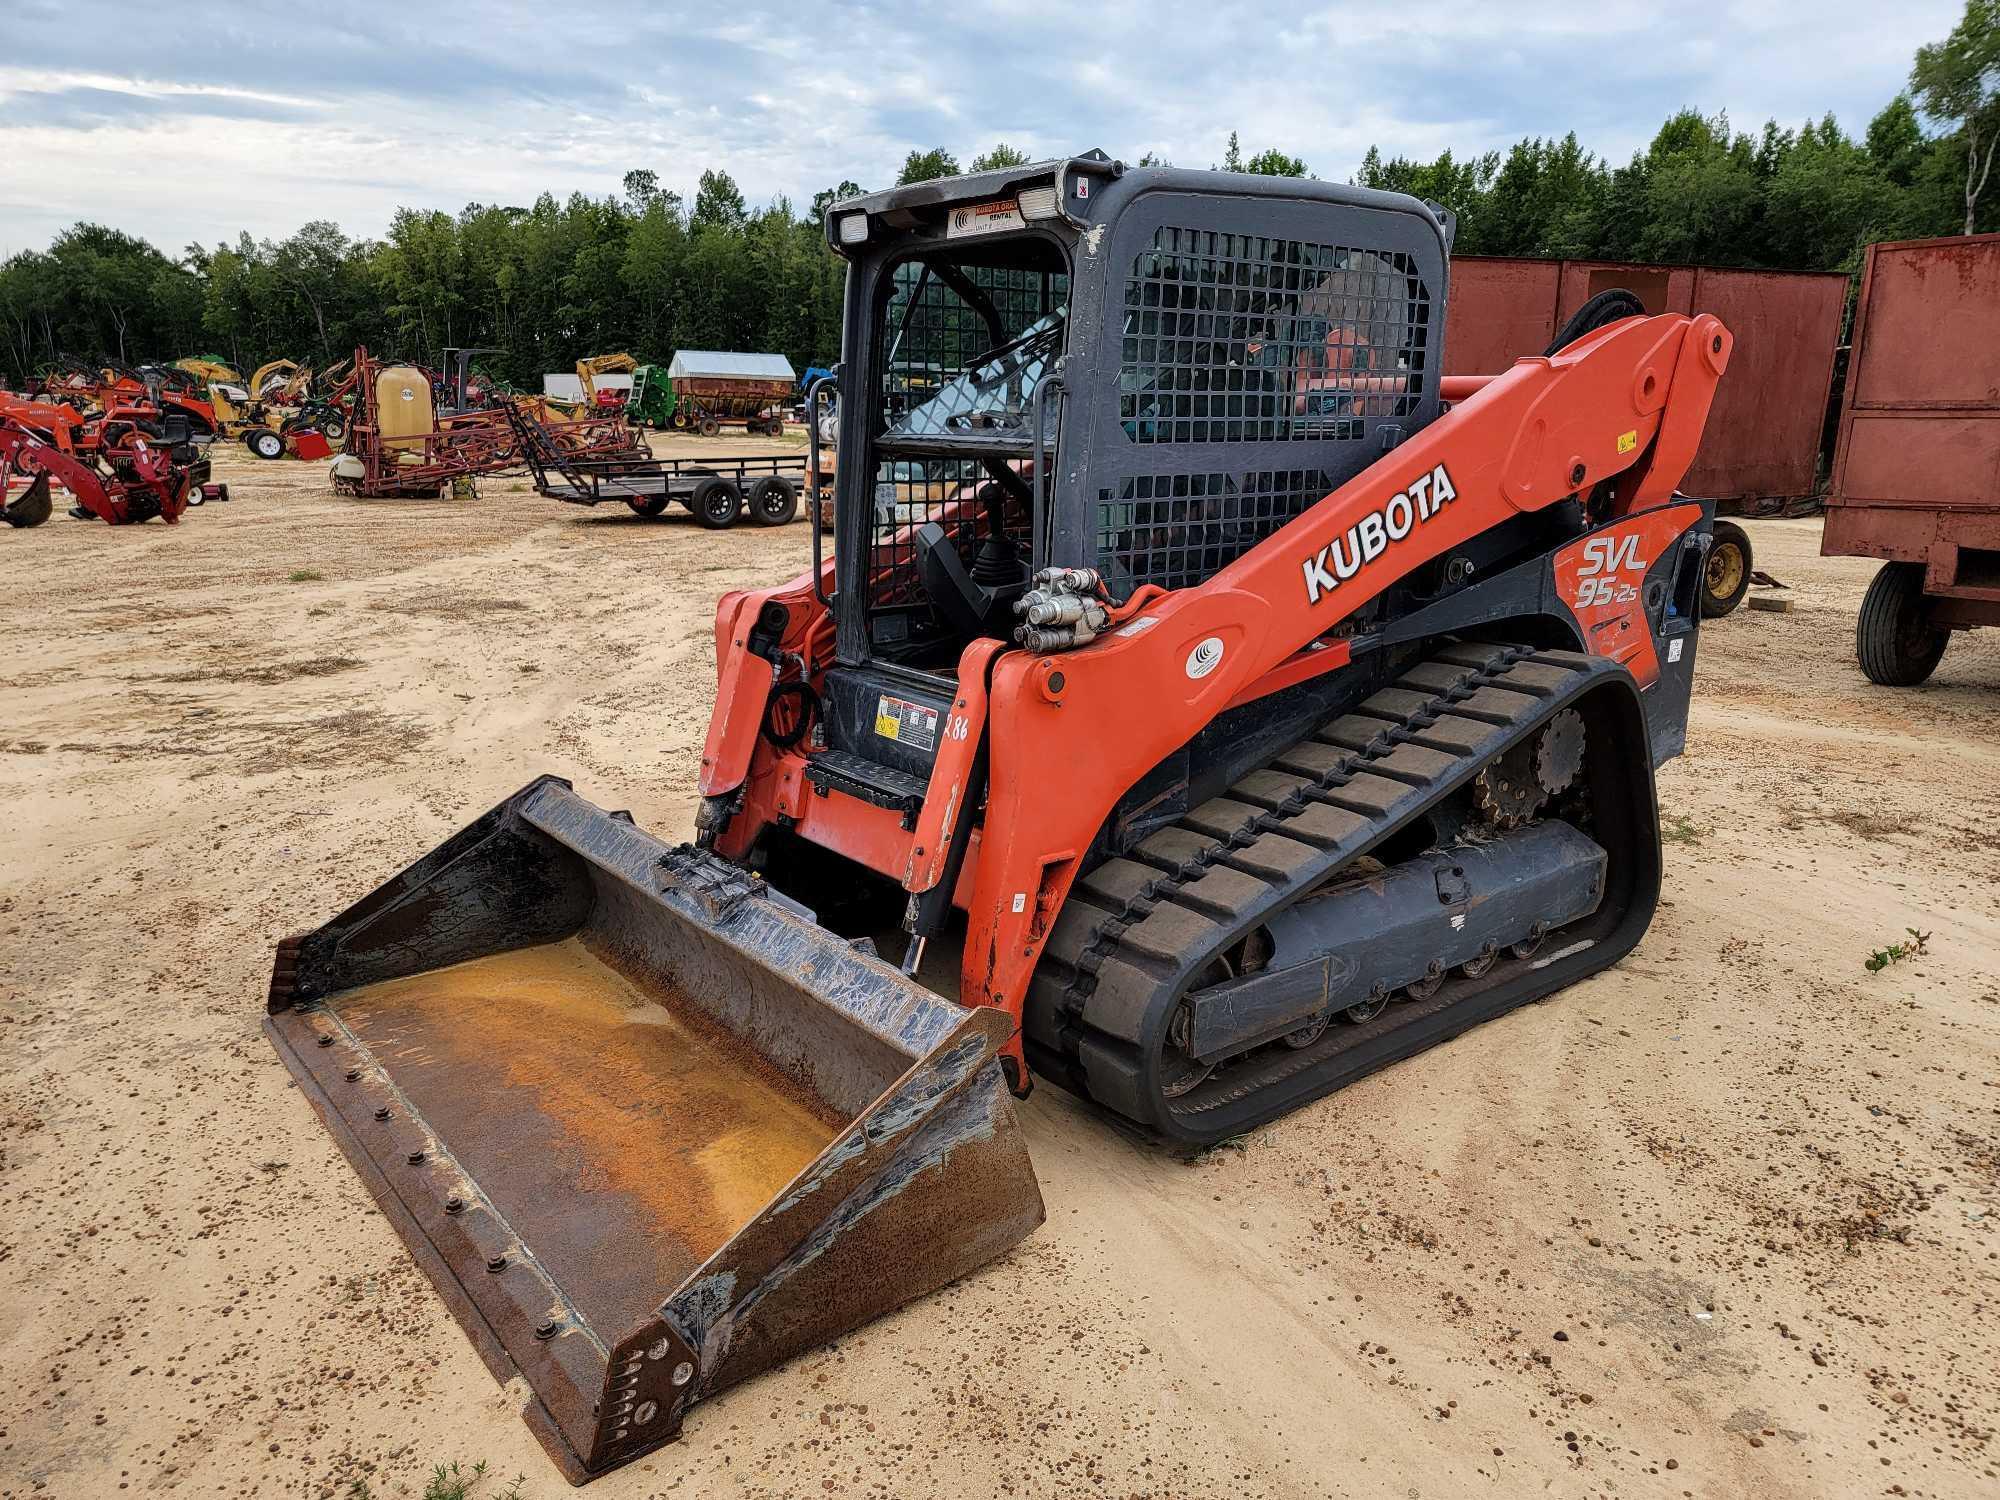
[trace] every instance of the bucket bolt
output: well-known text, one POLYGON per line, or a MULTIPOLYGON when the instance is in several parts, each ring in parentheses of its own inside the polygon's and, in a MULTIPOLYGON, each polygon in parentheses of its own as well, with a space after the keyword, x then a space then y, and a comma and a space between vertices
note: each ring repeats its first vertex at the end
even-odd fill
POLYGON ((553 1319, 543 1322, 535 1328, 535 1338, 545 1341, 555 1338, 560 1325, 553 1319))
POLYGON ((421 1165, 426 1160, 426 1153, 421 1150, 409 1152, 406 1159, 408 1163, 413 1166, 421 1165))
POLYGON ((359 1081, 362 1071, 358 1068, 351 1068, 345 1071, 346 1081, 352 1082, 359 1081))
POLYGON ((464 1200, 456 1194, 447 1198, 444 1205, 445 1212, 450 1215, 455 1215, 461 1213, 465 1207, 464 1200))
POLYGON ((507 1257, 503 1254, 489 1257, 485 1264, 488 1272, 496 1274, 504 1270, 508 1264, 507 1257))
POLYGON ((378 1121, 387 1121, 390 1117, 390 1109, 386 1106, 380 1106, 374 1112, 373 1118, 378 1121))

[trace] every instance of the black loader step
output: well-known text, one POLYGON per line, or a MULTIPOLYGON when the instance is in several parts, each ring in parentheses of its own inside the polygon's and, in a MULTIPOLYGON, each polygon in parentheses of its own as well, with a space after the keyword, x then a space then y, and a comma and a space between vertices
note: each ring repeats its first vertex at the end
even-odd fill
POLYGON ((928 788, 926 778, 871 760, 857 753, 829 748, 809 756, 805 773, 807 781, 820 794, 837 791, 875 805, 900 812, 906 827, 914 827, 928 788))
POLYGON ((1656 808, 1640 691, 1625 669, 1600 657, 1485 644, 1451 644, 1234 784, 1228 791, 1081 878, 1059 915, 1024 1007, 1024 1038, 1033 1068, 1170 1141, 1198 1146, 1230 1137, 1615 962, 1636 944, 1649 922, 1660 882, 1656 808), (1551 798, 1545 835, 1535 819, 1505 817, 1510 772, 1546 740, 1563 713, 1562 731, 1581 757, 1560 816, 1551 798), (1411 961, 1425 930, 1396 917, 1404 903, 1343 898, 1363 878, 1407 894, 1425 890, 1432 956, 1411 961), (1287 942, 1310 950, 1303 962, 1279 963, 1287 942))

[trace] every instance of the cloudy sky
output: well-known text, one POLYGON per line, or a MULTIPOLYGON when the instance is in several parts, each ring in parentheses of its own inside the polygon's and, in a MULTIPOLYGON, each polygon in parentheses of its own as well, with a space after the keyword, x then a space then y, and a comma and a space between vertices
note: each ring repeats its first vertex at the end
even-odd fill
POLYGON ((1834 113, 1853 131, 1902 87, 1915 46, 1949 31, 1961 0, 1776 0, 1684 6, 1604 0, 1545 0, 1525 6, 1397 0, 1283 4, 1022 0, 948 7, 907 0, 715 6, 342 0, 334 4, 233 6, 0 0, 0 255, 44 245, 55 230, 84 217, 139 232, 172 254, 190 241, 285 235, 310 218, 332 218, 353 235, 379 235, 400 204, 456 211, 470 201, 524 204, 541 190, 614 194, 626 169, 646 166, 688 197, 703 167, 725 166, 755 205, 785 193, 798 205, 841 178, 886 186, 909 148, 943 145, 965 160, 999 139, 1041 156, 1099 146, 1130 161, 1150 149, 1181 165, 1212 165, 1233 128, 1247 151, 1278 145, 1324 177, 1347 178, 1369 145, 1414 156, 1502 147, 1523 136, 1576 130, 1586 146, 1622 162, 1674 108, 1725 109, 1740 127, 1834 113))

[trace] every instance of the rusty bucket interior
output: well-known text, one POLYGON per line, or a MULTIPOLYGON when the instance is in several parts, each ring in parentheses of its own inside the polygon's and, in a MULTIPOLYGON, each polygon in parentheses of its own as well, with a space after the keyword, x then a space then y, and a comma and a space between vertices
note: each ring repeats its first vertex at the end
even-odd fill
POLYGON ((942 1000, 833 934, 747 873, 692 848, 673 849, 548 777, 531 784, 325 926, 280 945, 266 1029, 322 1118, 500 1380, 521 1373, 533 1394, 523 1413, 570 1480, 580 1482, 677 1436, 688 1405, 947 1283, 1006 1250, 1042 1221, 1043 1206, 996 1059, 1007 1019, 942 1000))

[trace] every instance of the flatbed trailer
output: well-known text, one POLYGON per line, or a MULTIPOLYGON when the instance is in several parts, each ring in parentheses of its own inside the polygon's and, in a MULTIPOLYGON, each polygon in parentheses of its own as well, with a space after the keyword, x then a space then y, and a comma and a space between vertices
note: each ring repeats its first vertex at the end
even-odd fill
POLYGON ((733 526, 746 510, 759 525, 782 526, 795 518, 807 468, 806 455, 750 455, 692 459, 668 459, 650 455, 582 456, 554 444, 546 428, 521 414, 514 415, 520 450, 538 494, 573 504, 589 506, 620 501, 642 516, 659 516, 674 502, 685 506, 705 528, 722 529, 733 526))

